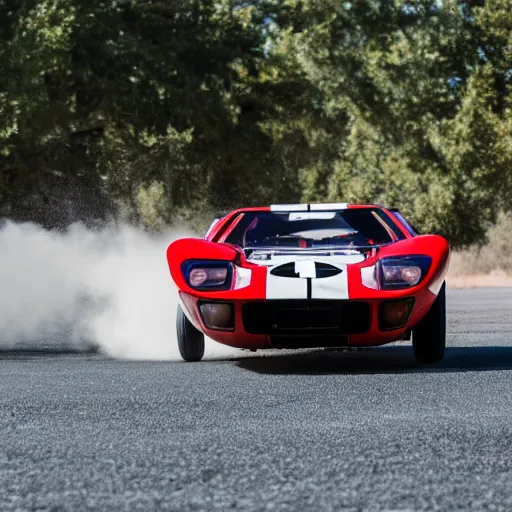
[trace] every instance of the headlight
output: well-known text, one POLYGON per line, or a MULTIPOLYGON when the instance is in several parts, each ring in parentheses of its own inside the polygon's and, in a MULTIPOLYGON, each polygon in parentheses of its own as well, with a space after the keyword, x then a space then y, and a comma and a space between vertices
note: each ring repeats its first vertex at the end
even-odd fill
POLYGON ((187 284, 192 288, 199 290, 209 290, 214 291, 227 290, 231 288, 231 284, 233 272, 233 266, 231 262, 218 260, 187 260, 182 265, 182 271, 187 284))
POLYGON ((378 269, 378 274, 381 289, 400 289, 409 288, 417 285, 422 280, 429 270, 431 263, 431 258, 427 256, 419 256, 395 257, 384 258, 379 262, 378 269))

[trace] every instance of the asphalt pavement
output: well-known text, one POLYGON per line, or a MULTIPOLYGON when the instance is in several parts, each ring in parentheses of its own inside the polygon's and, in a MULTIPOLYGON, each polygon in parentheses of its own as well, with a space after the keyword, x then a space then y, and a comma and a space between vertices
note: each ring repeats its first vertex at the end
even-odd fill
POLYGON ((72 511, 139 510, 311 510, 388 511, 427 510, 512 510, 512 289, 449 290, 448 297, 448 349, 444 362, 426 368, 415 363, 408 343, 361 352, 305 351, 298 354, 276 353, 197 363, 116 361, 98 354, 22 351, 0 353, 0 510, 72 511))

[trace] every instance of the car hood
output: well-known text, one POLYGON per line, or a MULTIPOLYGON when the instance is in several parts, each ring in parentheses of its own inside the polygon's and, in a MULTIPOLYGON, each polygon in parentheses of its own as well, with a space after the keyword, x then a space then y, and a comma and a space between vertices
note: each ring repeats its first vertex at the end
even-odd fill
POLYGON ((277 250, 271 249, 262 249, 256 248, 251 250, 247 257, 247 261, 252 263, 271 267, 297 261, 311 261, 330 264, 336 266, 344 267, 348 264, 363 262, 366 258, 365 254, 355 250, 325 250, 315 249, 289 250, 281 249, 277 250))

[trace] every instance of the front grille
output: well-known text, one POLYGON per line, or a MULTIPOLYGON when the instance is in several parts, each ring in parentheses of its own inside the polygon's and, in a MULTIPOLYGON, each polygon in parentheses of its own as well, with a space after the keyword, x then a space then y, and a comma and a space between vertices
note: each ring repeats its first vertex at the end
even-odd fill
POLYGON ((342 347, 348 346, 348 335, 339 335, 337 336, 270 336, 270 342, 273 348, 289 349, 310 348, 342 347))
POLYGON ((370 328, 370 306, 367 302, 355 301, 305 300, 272 300, 247 303, 242 306, 242 317, 245 330, 249 333, 285 336, 290 335, 337 336, 367 332, 370 328))

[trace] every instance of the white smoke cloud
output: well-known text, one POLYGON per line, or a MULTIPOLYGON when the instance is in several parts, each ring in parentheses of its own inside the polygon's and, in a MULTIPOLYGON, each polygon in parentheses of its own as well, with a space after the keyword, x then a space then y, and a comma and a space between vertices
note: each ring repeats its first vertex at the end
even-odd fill
MULTIPOLYGON (((176 341, 175 316, 177 303, 175 287, 171 279, 166 259, 166 249, 173 240, 190 234, 172 231, 156 236, 127 225, 113 226, 99 230, 90 230, 79 224, 72 225, 65 233, 48 231, 34 224, 6 222, 0 229, 0 348, 23 347, 36 349, 47 345, 63 348, 85 348, 94 345, 108 355, 121 358, 169 360, 180 359, 176 341)), ((244 353, 207 340, 206 357, 235 356, 244 353)))

